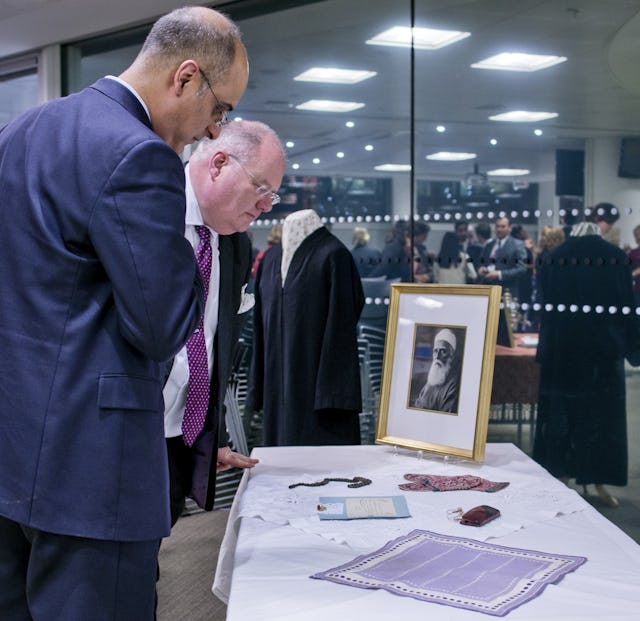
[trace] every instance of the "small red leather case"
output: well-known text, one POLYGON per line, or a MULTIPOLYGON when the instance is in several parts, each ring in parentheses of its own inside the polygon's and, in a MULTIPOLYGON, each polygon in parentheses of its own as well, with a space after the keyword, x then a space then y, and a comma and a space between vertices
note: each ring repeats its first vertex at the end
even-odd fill
POLYGON ((460 519, 460 523, 464 525, 477 526, 481 526, 497 518, 501 515, 499 510, 493 507, 486 505, 481 505, 473 508, 463 514, 460 519))

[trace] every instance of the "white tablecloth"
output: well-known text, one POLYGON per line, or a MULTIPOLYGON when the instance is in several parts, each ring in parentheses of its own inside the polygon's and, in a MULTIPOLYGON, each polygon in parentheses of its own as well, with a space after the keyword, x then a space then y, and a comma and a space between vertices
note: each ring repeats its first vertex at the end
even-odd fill
POLYGON ((310 579, 310 575, 340 565, 362 553, 375 550, 387 541, 416 528, 478 539, 515 547, 588 557, 587 563, 555 585, 550 585, 540 596, 508 614, 509 619, 581 621, 588 620, 640 621, 640 547, 581 498, 559 482, 512 444, 488 444, 484 464, 439 458, 419 459, 416 453, 379 446, 339 447, 286 447, 254 449, 253 455, 261 461, 252 471, 246 471, 232 507, 212 591, 228 604, 227 621, 254 620, 295 621, 362 618, 371 621, 416 615, 434 620, 489 619, 488 615, 393 595, 384 591, 359 589, 310 579), (405 495, 412 518, 389 520, 319 521, 316 509, 318 496, 405 495), (404 492, 397 488, 405 472, 450 475, 471 474, 497 482, 510 481, 510 486, 496 493, 465 491, 433 492, 404 492), (446 510, 460 507, 466 510, 481 503, 499 507, 503 516, 482 528, 465 527, 447 519, 446 510), (317 481, 329 476, 342 477, 367 476, 373 484, 357 489, 348 489, 345 483, 333 483, 320 487, 288 487, 291 483, 317 481))

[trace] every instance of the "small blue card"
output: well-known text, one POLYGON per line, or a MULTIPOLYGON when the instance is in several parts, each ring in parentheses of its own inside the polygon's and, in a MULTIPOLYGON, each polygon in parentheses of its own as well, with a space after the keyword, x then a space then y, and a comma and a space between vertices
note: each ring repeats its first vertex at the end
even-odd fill
POLYGON ((384 518, 396 518, 411 517, 404 496, 399 496, 351 497, 319 497, 318 513, 320 520, 338 520, 384 518))

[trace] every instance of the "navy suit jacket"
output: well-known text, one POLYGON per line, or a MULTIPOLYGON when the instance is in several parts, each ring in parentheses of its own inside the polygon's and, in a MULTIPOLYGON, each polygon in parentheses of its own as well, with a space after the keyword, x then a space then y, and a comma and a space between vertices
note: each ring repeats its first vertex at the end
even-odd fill
POLYGON ((242 325, 247 317, 246 313, 239 314, 242 288, 248 282, 252 264, 251 243, 245 232, 219 237, 220 283, 218 321, 214 343, 214 364, 210 387, 210 401, 204 429, 192 447, 193 461, 193 471, 191 495, 199 506, 207 510, 214 509, 217 455, 218 446, 226 445, 227 434, 224 425, 224 402, 226 390, 242 325))
MULTIPOLYGON (((527 269, 525 261, 527 256, 525 247, 522 241, 516 239, 509 235, 505 238, 504 244, 497 251, 495 259, 492 261, 490 257, 497 240, 490 241, 484 248, 482 255, 483 265, 494 263, 496 267, 501 273, 501 279, 500 284, 509 288, 515 289, 514 293, 517 294, 517 282, 520 276, 526 273, 527 269)), ((498 284, 496 281, 490 281, 490 284, 498 284)))
POLYGON ((153 131, 142 106, 129 90, 114 80, 104 78, 85 90, 28 111, 0 131, 0 349, 0 515, 49 532, 109 540, 150 540, 169 535, 168 472, 164 434, 162 388, 164 364, 185 344, 203 310, 202 284, 190 244, 184 239, 184 172, 179 156, 153 131))

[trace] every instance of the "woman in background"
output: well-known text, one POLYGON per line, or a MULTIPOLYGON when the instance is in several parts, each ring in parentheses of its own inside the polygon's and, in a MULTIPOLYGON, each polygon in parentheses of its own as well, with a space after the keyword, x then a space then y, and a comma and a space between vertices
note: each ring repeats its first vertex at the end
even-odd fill
POLYGON ((459 239, 455 232, 446 232, 442 240, 440 251, 433 266, 433 270, 434 282, 444 284, 463 284, 475 282, 477 274, 473 264, 468 255, 460 249, 459 239))
POLYGON ((255 279, 259 265, 264 255, 273 245, 281 243, 282 229, 282 223, 276 223, 271 228, 267 237, 267 247, 256 255, 252 268, 252 278, 255 279))
POLYGON ((369 246, 370 236, 366 228, 362 227, 355 227, 353 233, 352 241, 353 245, 351 252, 361 278, 365 278, 369 276, 373 269, 380 263, 382 253, 378 250, 369 246))

